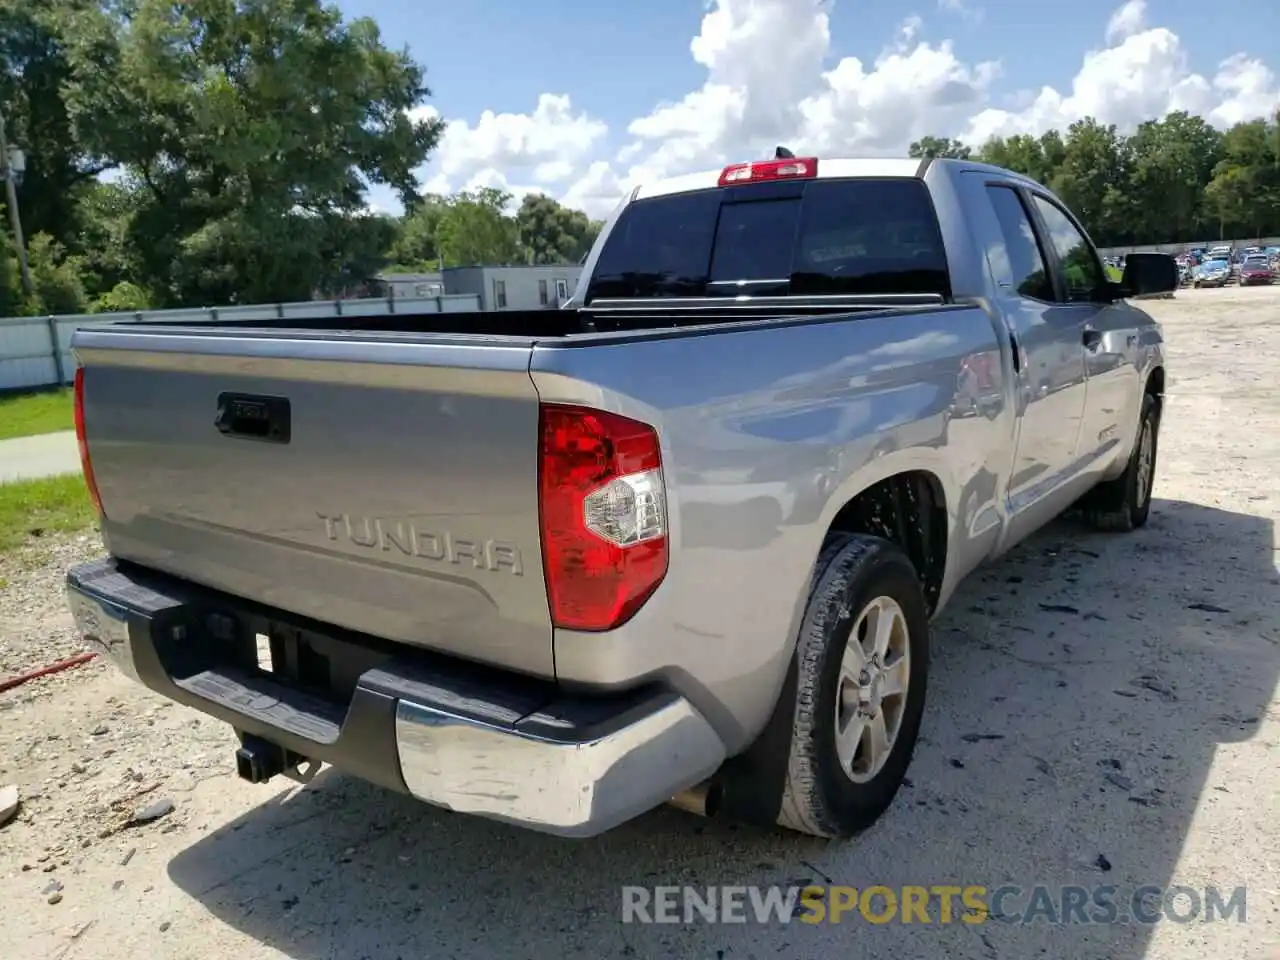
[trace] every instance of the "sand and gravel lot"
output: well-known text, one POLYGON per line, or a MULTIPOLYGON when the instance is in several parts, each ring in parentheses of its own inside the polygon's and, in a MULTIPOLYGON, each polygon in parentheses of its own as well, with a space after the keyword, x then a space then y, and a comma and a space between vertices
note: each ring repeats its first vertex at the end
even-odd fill
MULTIPOLYGON (((372 958, 819 958, 1125 960, 1280 958, 1280 596, 1275 523, 1280 517, 1280 289, 1185 291, 1149 305, 1169 341, 1170 377, 1153 516, 1147 529, 1127 537, 1094 534, 1065 519, 969 581, 935 625, 935 663, 923 737, 905 787, 887 818, 856 842, 840 844, 702 820, 665 808, 593 841, 567 842, 431 809, 328 770, 306 788, 281 780, 255 788, 234 778, 230 729, 149 694, 98 662, 0 694, 0 781, 21 787, 22 810, 0 833, 0 958, 84 960, 155 958, 372 958), (1007 913, 978 924, 871 924, 853 914, 840 924, 622 924, 623 885, 809 884, 1117 886, 1247 887, 1246 919, 1127 925, 1018 923, 1007 913)), ((61 571, 98 548, 85 536, 0 560, 0 678, 78 651, 61 593, 61 571)))

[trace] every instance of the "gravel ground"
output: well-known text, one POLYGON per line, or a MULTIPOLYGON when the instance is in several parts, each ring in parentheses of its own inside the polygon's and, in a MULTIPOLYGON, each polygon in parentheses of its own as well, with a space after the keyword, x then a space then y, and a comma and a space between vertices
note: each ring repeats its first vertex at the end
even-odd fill
MULTIPOLYGON (((936 663, 924 731, 907 787, 884 820, 856 842, 838 845, 660 810, 597 840, 569 843, 434 810, 326 769, 309 787, 242 784, 232 775, 232 733, 222 725, 146 693, 98 662, 0 694, 0 781, 21 787, 22 810, 0 833, 0 957, 125 958, 558 958, 1065 958, 1199 960, 1208 954, 1239 960, 1280 957, 1279 615, 1275 523, 1280 511, 1280 399, 1273 372, 1280 353, 1280 289, 1183 291, 1148 307, 1166 326, 1172 374, 1152 521, 1138 534, 1108 538, 1063 520, 967 583, 935 627, 936 663), (995 917, 982 924, 876 925, 848 917, 842 925, 622 924, 620 887, 630 884, 809 884, 1118 885, 1248 886, 1246 922, 1030 926, 995 917)), ((0 561, 0 673, 19 673, 78 651, 62 601, 61 571, 96 551, 96 538, 81 536, 0 561)))

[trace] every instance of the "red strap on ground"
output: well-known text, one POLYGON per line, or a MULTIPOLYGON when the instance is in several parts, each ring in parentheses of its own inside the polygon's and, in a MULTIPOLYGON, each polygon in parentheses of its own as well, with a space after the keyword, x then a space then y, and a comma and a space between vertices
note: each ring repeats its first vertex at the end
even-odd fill
POLYGON ((99 654, 92 652, 85 652, 30 672, 0 681, 0 692, 5 692, 35 679, 85 664, 96 658, 99 654))

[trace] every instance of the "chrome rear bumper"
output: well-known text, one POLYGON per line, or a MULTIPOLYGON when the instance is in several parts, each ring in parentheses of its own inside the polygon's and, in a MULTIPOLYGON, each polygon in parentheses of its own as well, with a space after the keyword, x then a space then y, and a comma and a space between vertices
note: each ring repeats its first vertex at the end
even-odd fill
POLYGON ((150 572, 120 567, 108 559, 74 567, 67 575, 68 602, 85 642, 146 687, 268 741, 298 757, 317 760, 437 806, 563 836, 594 836, 654 807, 713 774, 724 760, 724 746, 704 717, 678 693, 658 687, 601 697, 567 697, 553 685, 411 651, 388 662, 385 656, 359 676, 349 700, 318 697, 277 676, 245 669, 235 639, 252 625, 228 633, 226 623, 241 617, 236 601, 150 572), (221 618, 219 631, 209 629, 210 616, 221 618))

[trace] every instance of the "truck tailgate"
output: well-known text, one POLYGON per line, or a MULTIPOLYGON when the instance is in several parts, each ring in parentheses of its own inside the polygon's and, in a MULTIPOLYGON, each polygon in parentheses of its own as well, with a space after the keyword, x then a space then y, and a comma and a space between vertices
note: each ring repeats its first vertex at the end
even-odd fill
POLYGON ((111 554, 246 599, 341 627, 548 677, 554 675, 551 628, 540 556, 537 471, 538 399, 527 369, 532 344, 521 339, 421 338, 176 328, 104 327, 78 330, 72 346, 83 369, 85 432, 104 511, 103 534, 111 554))

